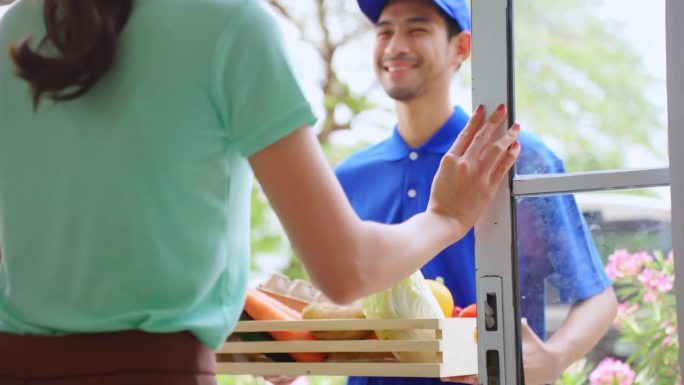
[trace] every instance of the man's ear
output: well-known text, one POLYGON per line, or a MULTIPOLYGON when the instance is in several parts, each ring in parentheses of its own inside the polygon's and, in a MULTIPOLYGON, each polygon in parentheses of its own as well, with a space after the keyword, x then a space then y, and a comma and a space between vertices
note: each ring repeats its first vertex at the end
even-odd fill
POLYGON ((451 60, 454 67, 456 69, 460 68, 461 64, 470 57, 471 51, 471 33, 467 31, 463 31, 457 35, 452 37, 450 43, 452 45, 452 49, 453 55, 451 60))

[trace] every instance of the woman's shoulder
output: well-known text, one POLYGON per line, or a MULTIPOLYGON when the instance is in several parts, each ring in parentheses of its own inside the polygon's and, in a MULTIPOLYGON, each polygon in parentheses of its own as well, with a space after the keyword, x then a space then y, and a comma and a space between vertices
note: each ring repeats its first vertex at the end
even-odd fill
POLYGON ((155 7, 159 13, 165 11, 174 13, 183 12, 187 14, 204 13, 208 15, 210 20, 219 17, 233 17, 251 9, 262 9, 263 6, 259 0, 152 0, 148 0, 144 2, 136 2, 136 7, 155 7))
MULTIPOLYGON (((195 35, 205 33, 243 33, 253 31, 265 30, 270 31, 275 24, 275 19, 263 1, 257 0, 148 0, 135 3, 133 17, 137 15, 144 20, 144 24, 154 24, 164 29, 173 29, 178 33, 177 37, 182 40, 181 35, 195 35)), ((211 42, 211 36, 204 37, 211 42)))

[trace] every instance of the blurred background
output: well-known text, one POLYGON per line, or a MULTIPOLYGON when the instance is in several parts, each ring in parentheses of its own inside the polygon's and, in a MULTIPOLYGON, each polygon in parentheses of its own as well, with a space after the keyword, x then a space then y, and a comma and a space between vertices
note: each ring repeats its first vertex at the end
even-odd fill
MULTIPOLYGON (((665 5, 663 0, 521 0, 514 3, 516 118, 525 129, 541 137, 563 160, 568 172, 590 171, 668 166, 665 66, 665 5)), ((674 384, 679 377, 675 363, 679 349, 675 335, 674 294, 665 284, 651 302, 642 300, 651 286, 641 275, 646 269, 659 272, 667 283, 674 279, 667 256, 671 248, 669 187, 630 191, 576 194, 576 198, 582 209, 604 263, 611 269, 620 261, 642 259, 641 270, 633 274, 613 274, 622 304, 618 319, 606 337, 586 359, 574 366, 557 384, 590 384, 590 374, 602 370, 605 358, 615 358, 634 374, 629 384, 674 384)), ((353 0, 261 0, 279 21, 290 56, 303 88, 319 119, 314 128, 332 166, 354 151, 389 136, 394 124, 393 105, 375 81, 370 59, 374 38, 371 24, 360 14, 353 0)), ((252 285, 262 281, 270 274, 278 271, 294 279, 307 277, 259 187, 255 183, 252 212, 252 285)), ((452 101, 471 112, 471 67, 468 61, 453 80, 452 101)), ((547 328, 551 334, 556 329, 569 309, 552 294, 548 296, 547 328)), ((222 384, 257 384, 265 380, 242 376, 221 376, 222 384)), ((344 377, 320 377, 301 380, 314 384, 342 384, 344 377)), ((8 0, 0 0, 0 19, 7 9, 8 0)))

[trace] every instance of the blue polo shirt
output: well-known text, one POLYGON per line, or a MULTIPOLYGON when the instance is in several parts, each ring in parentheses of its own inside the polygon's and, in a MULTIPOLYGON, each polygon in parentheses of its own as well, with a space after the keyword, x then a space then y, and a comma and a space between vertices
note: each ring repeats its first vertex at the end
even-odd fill
MULTIPOLYGON (((521 285, 521 312, 535 332, 545 338, 544 315, 547 281, 557 289, 560 302, 572 303, 595 295, 606 289, 610 284, 581 213, 571 195, 538 198, 527 198, 518 200, 519 274, 521 285)), ((470 117, 458 106, 444 125, 423 145, 413 149, 406 143, 395 128, 391 138, 352 154, 336 168, 336 173, 351 204, 362 219, 392 224, 402 222, 427 208, 433 178, 443 157, 466 124, 470 117)), ((452 293, 456 304, 463 307, 476 302, 474 233, 472 229, 465 237, 445 249, 421 269, 426 278, 442 277, 452 293)), ((519 174, 564 173, 562 162, 544 144, 531 134, 523 132, 520 138, 522 151, 516 166, 519 174)), ((353 377, 348 380, 350 384, 421 384, 442 383, 437 379, 418 379, 353 377)))

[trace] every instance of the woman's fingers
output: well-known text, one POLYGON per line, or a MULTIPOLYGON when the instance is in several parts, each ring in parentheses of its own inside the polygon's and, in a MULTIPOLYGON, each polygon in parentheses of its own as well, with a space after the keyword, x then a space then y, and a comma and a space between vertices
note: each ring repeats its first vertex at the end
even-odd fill
POLYGON ((498 137, 497 133, 502 129, 507 117, 507 107, 502 104, 484 121, 484 108, 479 106, 468 125, 451 150, 453 155, 464 157, 467 163, 473 164, 480 163, 475 168, 487 178, 491 185, 497 185, 503 178, 513 165, 519 154, 521 148, 517 142, 521 127, 515 123, 503 136, 498 137))
MULTIPOLYGON (((515 144, 520 132, 520 127, 518 124, 514 124, 505 134, 483 150, 481 167, 484 172, 489 172, 493 179, 496 179, 499 170, 507 158, 506 157, 511 155, 512 146, 515 144)), ((507 171, 504 167, 504 172, 507 171)))
POLYGON ((498 184, 510 170, 513 166, 517 159, 520 153, 521 149, 519 142, 515 142, 509 149, 502 160, 498 167, 492 174, 491 184, 495 184, 494 183, 498 184))
POLYGON ((507 115, 507 109, 505 105, 501 104, 487 119, 483 128, 476 133, 463 155, 464 157, 475 160, 478 160, 484 148, 490 144, 490 138, 502 129, 502 127, 505 123, 507 115))
POLYGON ((485 120, 485 110, 483 105, 479 105, 473 114, 468 123, 461 133, 459 135, 449 152, 462 157, 472 141, 474 136, 481 130, 485 120))
POLYGON ((430 207, 437 211, 451 216, 467 227, 472 226, 495 194, 502 179, 513 165, 521 149, 516 142, 520 130, 518 125, 514 125, 509 131, 503 132, 507 114, 505 106, 501 106, 485 120, 484 108, 479 109, 454 145, 443 157, 433 183, 430 199, 430 207))

